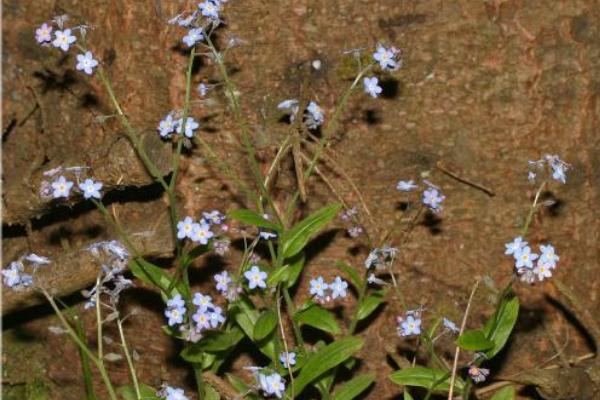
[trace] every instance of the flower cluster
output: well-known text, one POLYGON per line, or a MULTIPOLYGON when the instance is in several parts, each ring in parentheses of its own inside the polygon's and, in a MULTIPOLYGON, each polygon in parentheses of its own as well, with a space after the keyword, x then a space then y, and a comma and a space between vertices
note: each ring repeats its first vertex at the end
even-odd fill
POLYGON ((20 257, 19 259, 10 263, 9 266, 1 271, 3 278, 3 284, 8 287, 14 290, 21 290, 32 285, 33 283, 33 275, 37 270, 38 267, 52 263, 48 258, 31 253, 31 254, 20 257), (32 274, 28 274, 24 272, 26 267, 25 262, 27 262, 32 269, 32 274))
MULTIPOLYGON (((441 194, 440 188, 434 185, 425 179, 423 182, 427 187, 422 194, 422 203, 429 208, 432 212, 436 213, 440 212, 442 208, 441 203, 445 200, 445 196, 441 194)), ((404 181, 402 180, 397 183, 396 187, 397 191, 408 192, 415 190, 419 186, 415 184, 413 180, 404 181)))
MULTIPOLYGON (((200 293, 195 293, 193 297, 192 302, 196 307, 195 311, 191 318, 189 336, 191 340, 195 341, 199 339, 204 331, 210 329, 215 329, 224 323, 225 319, 222 308, 213 303, 211 296, 200 293)), ((167 322, 169 326, 176 326, 184 324, 186 317, 187 308, 184 300, 180 294, 176 294, 167 301, 167 306, 164 313, 168 320, 167 322)))
POLYGON ((84 305, 85 309, 96 307, 97 294, 107 294, 112 305, 117 305, 120 294, 123 290, 133 286, 133 282, 129 279, 125 278, 123 274, 125 272, 129 259, 129 252, 124 248, 120 242, 113 240, 98 242, 88 246, 86 250, 90 252, 97 260, 101 265, 102 274, 97 284, 90 290, 86 290, 82 291, 82 295, 89 300, 84 305))
POLYGON ((552 272, 556 267, 559 257, 556 255, 554 247, 550 244, 540 246, 541 255, 531 252, 531 249, 527 242, 520 237, 516 237, 512 242, 505 244, 505 254, 514 256, 515 263, 515 268, 522 281, 526 282, 531 284, 535 282, 536 278, 541 281, 552 276, 552 272))
MULTIPOLYGON (((49 183, 43 180, 40 192, 41 196, 45 198, 64 199, 68 199, 75 185, 73 181, 67 179, 63 174, 49 183)), ((75 167, 70 169, 75 171, 78 184, 75 190, 79 191, 85 199, 100 199, 102 195, 101 191, 103 184, 87 177, 84 181, 80 182, 80 172, 83 167, 75 167)), ((52 176, 63 171, 62 167, 59 167, 53 170, 47 172, 44 176, 52 176)), ((65 172, 70 170, 68 169, 64 169, 65 172)))
POLYGON ((199 123, 195 121, 193 117, 187 117, 184 124, 183 117, 178 116, 179 112, 171 111, 159 122, 158 131, 161 138, 166 139, 170 138, 174 134, 181 134, 183 129, 184 137, 192 138, 195 130, 199 128, 199 123))
POLYGON ((182 41, 186 46, 191 47, 204 40, 208 26, 213 26, 213 28, 219 25, 221 21, 220 18, 221 7, 225 0, 206 0, 197 4, 196 8, 191 13, 182 13, 169 20, 168 23, 172 25, 177 25, 188 29, 187 33, 183 36, 182 41))
POLYGON ((211 230, 211 225, 208 220, 202 219, 198 222, 195 222, 192 218, 188 216, 183 220, 178 222, 177 227, 177 238, 181 240, 188 238, 194 242, 202 245, 206 245, 210 239, 214 237, 214 234, 211 230))
POLYGON ((309 292, 317 301, 324 303, 340 298, 345 298, 347 294, 348 283, 338 276, 330 283, 325 282, 322 276, 318 276, 317 278, 311 280, 309 292))
MULTIPOLYGON (((77 39, 73 32, 78 30, 84 37, 87 28, 84 24, 73 28, 64 28, 64 23, 69 19, 67 15, 63 15, 55 18, 49 23, 44 23, 36 30, 35 35, 36 41, 43 46, 52 46, 61 50, 64 52, 68 52, 71 46, 76 43, 77 39), (54 30, 54 23, 58 29, 54 30)), ((77 63, 75 68, 89 75, 93 75, 93 69, 97 67, 99 63, 93 56, 91 51, 87 50, 83 53, 76 56, 77 63)))
MULTIPOLYGON (((304 122, 307 128, 312 130, 316 129, 324 123, 324 110, 314 101, 310 101, 304 112, 304 122)), ((294 122, 294 121, 299 110, 299 103, 297 99, 287 99, 278 104, 277 108, 283 111, 290 116, 290 122, 294 122)))
POLYGON ((344 221, 350 224, 350 226, 347 230, 348 234, 351 238, 356 238, 363 233, 363 228, 359 224, 358 217, 358 212, 355 206, 345 211, 340 214, 340 218, 344 221))
POLYGON ((421 334, 421 325, 422 321, 420 316, 422 311, 421 309, 417 310, 412 310, 407 312, 405 317, 397 316, 397 331, 398 335, 404 337, 421 334))
POLYGON ((541 160, 529 161, 529 165, 533 170, 528 172, 528 180, 533 183, 534 183, 537 177, 538 173, 542 172, 546 170, 550 173, 552 178, 564 184, 566 183, 566 171, 572 167, 565 162, 557 155, 546 154, 541 160))

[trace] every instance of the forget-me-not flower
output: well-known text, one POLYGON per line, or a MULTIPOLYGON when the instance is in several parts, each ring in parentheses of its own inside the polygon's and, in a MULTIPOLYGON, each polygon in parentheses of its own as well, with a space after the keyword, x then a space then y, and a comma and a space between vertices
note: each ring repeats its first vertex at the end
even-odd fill
POLYGON ((53 190, 52 196, 55 198, 59 198, 61 197, 68 198, 70 194, 70 191, 73 185, 73 182, 67 180, 64 176, 60 176, 58 179, 52 182, 51 186, 53 190))
POLYGON ((244 275, 248 281, 249 288, 254 289, 257 287, 262 288, 266 288, 266 283, 267 273, 260 270, 258 266, 252 266, 252 268, 244 273, 244 275))
POLYGON ((513 255, 516 259, 516 256, 520 250, 521 249, 526 246, 527 246, 527 242, 522 240, 522 236, 521 238, 520 236, 515 238, 512 242, 504 244, 506 249, 505 252, 506 255, 513 255))
POLYGON ((216 288, 219 292, 223 293, 227 293, 229 286, 229 285, 232 281, 227 271, 224 271, 220 274, 216 274, 214 275, 214 279, 217 283, 216 288))
POLYGON ((540 248, 541 254, 539 262, 541 262, 550 267, 550 268, 554 268, 556 265, 556 263, 559 259, 558 255, 556 255, 554 247, 550 244, 546 244, 548 245, 541 245, 540 248))
POLYGON ((76 56, 77 61, 76 68, 78 70, 83 70, 87 75, 92 75, 94 68, 98 66, 98 61, 93 58, 92 52, 87 50, 85 54, 80 54, 76 56))
POLYGON ((197 42, 202 41, 204 37, 202 28, 194 28, 189 30, 187 34, 183 37, 182 41, 189 47, 193 47, 197 42))
POLYGON ((190 238, 193 241, 205 245, 209 242, 207 241, 212 238, 214 234, 210 229, 209 225, 205 223, 197 223, 193 225, 192 232, 190 238))
POLYGON ((318 276, 316 279, 312 279, 310 282, 310 287, 309 291, 311 295, 316 296, 320 298, 324 298, 325 296, 325 289, 326 291, 329 287, 329 286, 324 280, 322 276, 318 276))
POLYGON ((41 44, 45 44, 46 43, 51 42, 51 34, 53 29, 54 28, 46 23, 44 23, 38 29, 37 28, 35 33, 36 41, 41 44))
POLYGON ((397 51, 394 51, 394 49, 387 49, 381 45, 377 47, 375 54, 374 52, 373 57, 379 64, 383 70, 392 70, 398 68, 399 65, 395 58, 397 51))
POLYGON ((439 212, 441 209, 441 203, 445 198, 445 196, 441 195, 437 188, 430 187, 423 192, 423 197, 422 202, 427 206, 434 212, 439 212))
POLYGON ((173 112, 170 112, 164 119, 160 121, 158 128, 159 134, 162 138, 167 138, 174 132, 178 125, 178 121, 173 118, 173 112))
POLYGON ((377 77, 365 77, 363 80, 364 88, 365 92, 372 96, 373 98, 377 98, 382 91, 382 87, 378 85, 378 81, 379 82, 377 77))
POLYGON ((518 250, 515 255, 516 263, 516 268, 529 268, 529 269, 533 268, 533 262, 538 258, 538 254, 534 253, 531 253, 531 250, 529 246, 525 246, 518 250))
POLYGON ((202 15, 215 20, 219 19, 219 5, 210 0, 206 0, 198 5, 199 8, 202 14, 202 15))
POLYGON ((329 287, 331 291, 331 295, 333 299, 346 297, 347 293, 346 289, 348 288, 348 283, 342 279, 339 276, 335 278, 333 282, 329 284, 329 287))
POLYGON ((202 293, 195 293, 192 301, 194 305, 198 306, 198 309, 203 312, 207 311, 209 308, 213 308, 214 307, 211 296, 207 295, 203 295, 202 293))
POLYGON ((189 399, 185 394, 184 390, 179 388, 175 388, 168 386, 165 389, 165 396, 166 394, 165 400, 189 400, 189 399))
POLYGON ((280 362, 285 366, 283 367, 289 368, 294 365, 296 364, 296 354, 293 352, 287 352, 283 351, 285 352, 280 353, 279 358, 280 362))
POLYGON ((177 230, 178 228, 177 237, 178 239, 191 238, 194 226, 194 222, 191 217, 187 216, 183 221, 179 221, 177 224, 177 230))
POLYGON ((84 198, 87 199, 93 198, 100 199, 101 197, 100 189, 102 188, 103 184, 99 182, 95 182, 91 179, 87 178, 84 182, 79 184, 79 188, 82 190, 84 198))
MULTIPOLYGON (((199 126, 199 125, 193 118, 189 117, 188 116, 185 125, 185 130, 184 135, 189 138, 193 137, 194 132, 199 126)), ((177 125, 175 129, 178 134, 180 134, 183 126, 183 120, 182 118, 178 120, 177 125)))
POLYGON ((413 190, 417 188, 418 186, 419 185, 415 185, 413 180, 403 181, 402 180, 397 183, 396 188, 399 191, 408 192, 413 190))
POLYGON ((172 298, 167 301, 167 308, 165 311, 165 315, 168 319, 168 325, 171 326, 182 323, 186 311, 185 304, 184 300, 182 299, 181 295, 177 294, 172 298))
POLYGON ((421 318, 416 318, 412 315, 408 315, 405 319, 399 319, 400 325, 398 329, 398 333, 400 336, 404 336, 419 335, 421 332, 421 318))
POLYGON ((55 33, 55 38, 52 44, 54 47, 59 48, 66 53, 69 49, 71 44, 76 41, 76 37, 71 34, 71 29, 66 29, 62 31, 58 30, 55 33))

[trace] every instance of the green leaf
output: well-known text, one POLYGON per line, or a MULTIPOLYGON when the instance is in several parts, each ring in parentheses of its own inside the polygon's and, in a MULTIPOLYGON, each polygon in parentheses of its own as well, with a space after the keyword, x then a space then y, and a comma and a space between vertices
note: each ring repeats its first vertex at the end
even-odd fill
MULTIPOLYGON (((251 301, 246 296, 240 296, 239 300, 235 302, 235 306, 233 314, 235 320, 247 337, 253 340, 254 336, 254 328, 261 314, 255 308, 251 301)), ((259 349, 268 357, 272 359, 276 358, 275 346, 273 340, 263 341, 259 344, 259 349)))
POLYGON ((257 394, 253 393, 253 389, 249 386, 242 380, 233 374, 227 373, 226 376, 229 382, 234 389, 239 393, 243 393, 243 399, 254 400, 263 400, 263 397, 257 394))
POLYGON ((284 265, 276 270, 268 276, 267 281, 267 286, 271 287, 275 287, 281 282, 285 282, 289 280, 290 274, 290 265, 284 265))
MULTIPOLYGON (((125 400, 138 400, 135 389, 134 385, 126 385, 120 387, 116 390, 119 395, 125 400)), ((145 400, 157 400, 159 399, 156 395, 157 390, 143 383, 139 383, 138 386, 139 386, 141 398, 145 400)))
POLYGON ((332 400, 352 400, 369 387, 374 381, 374 375, 370 374, 366 375, 360 375, 350 380, 342 385, 339 389, 335 391, 333 395, 332 400))
POLYGON ((290 267, 288 280, 287 281, 287 288, 291 288, 295 284, 299 277, 303 269, 305 260, 304 253, 299 253, 289 260, 288 261, 290 262, 289 267, 290 267))
POLYGON ((205 383, 204 386, 204 396, 203 400, 219 400, 222 398, 221 397, 217 391, 210 385, 205 383))
POLYGON ((339 334, 341 330, 335 318, 331 313, 320 306, 315 305, 295 314, 294 318, 297 322, 302 323, 332 334, 335 335, 339 334))
POLYGON ((242 331, 236 326, 232 326, 228 331, 217 331, 207 332, 203 338, 198 342, 187 346, 180 354, 181 357, 187 361, 193 363, 199 363, 204 361, 205 352, 218 352, 228 350, 237 345, 244 335, 242 331))
POLYGON ((495 313, 487 322, 483 330, 487 339, 494 343, 493 347, 486 351, 486 356, 488 359, 494 357, 503 348, 507 341, 518 318, 519 306, 519 301, 517 297, 513 297, 510 299, 504 298, 500 303, 495 313))
MULTIPOLYGON (((351 337, 347 337, 336 341, 322 348, 308 358, 306 363, 297 377, 294 381, 294 394, 299 395, 305 387, 320 376, 343 362, 350 357, 362 347, 364 342, 363 338, 351 337)), ((287 391, 288 396, 291 392, 291 384, 287 391)))
POLYGON ((349 265, 343 262, 339 261, 335 263, 336 268, 337 268, 346 275, 346 276, 357 289, 362 290, 364 283, 356 269, 349 265))
POLYGON ((236 220, 248 225, 251 225, 262 228, 271 229, 277 231, 281 230, 280 226, 266 219, 262 216, 255 212, 247 209, 236 209, 238 210, 233 210, 228 213, 228 216, 232 219, 236 220))
POLYGON ((513 386, 509 386, 501 389, 492 396, 490 400, 514 400, 515 398, 515 390, 513 386))
POLYGON ((366 297, 362 301, 359 306, 357 317, 358 321, 368 317, 372 313, 376 310, 379 305, 383 302, 385 293, 382 289, 381 291, 377 291, 366 297))
MULTIPOLYGON (((391 374, 390 378, 395 384, 406 386, 414 386, 432 390, 432 392, 446 392, 449 390, 450 380, 450 373, 447 373, 441 370, 422 367, 411 367, 402 369, 391 374)), ((455 387, 461 390, 464 384, 460 378, 457 378, 455 382, 455 387)))
POLYGON ((456 343, 458 346, 466 350, 473 351, 478 351, 487 350, 493 347, 494 343, 490 340, 486 338, 486 336, 484 332, 480 330, 469 330, 464 332, 457 338, 456 343))
POLYGON ((193 248, 186 254, 182 257, 181 264, 182 267, 186 267, 190 265, 196 258, 203 254, 207 252, 210 248, 208 245, 198 245, 193 248))
POLYGON ((171 293, 166 293, 169 287, 173 278, 163 269, 141 258, 140 258, 130 260, 129 267, 134 276, 146 283, 158 288, 166 295, 170 297, 176 294, 190 295, 181 281, 172 289, 171 293))
POLYGON ((414 400, 413 398, 407 390, 404 390, 403 395, 403 400, 414 400))
POLYGON ((267 337, 275 328, 277 326, 278 318, 275 312, 271 310, 265 310, 260 316, 256 322, 253 332, 253 336, 254 340, 259 341, 267 337))
POLYGON ((281 250, 284 258, 292 257, 302 251, 310 239, 316 234, 330 221, 335 217, 341 208, 340 204, 336 203, 322 208, 298 223, 288 231, 283 234, 281 238, 281 250))

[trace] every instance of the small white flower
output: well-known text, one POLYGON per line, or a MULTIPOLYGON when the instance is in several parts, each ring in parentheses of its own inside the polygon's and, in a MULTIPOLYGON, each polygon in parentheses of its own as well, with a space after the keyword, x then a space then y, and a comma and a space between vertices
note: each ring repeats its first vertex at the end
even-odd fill
POLYGON ((253 266, 250 270, 245 272, 244 275, 248 281, 249 288, 254 289, 257 287, 262 288, 266 288, 266 283, 265 279, 267 278, 267 273, 260 270, 258 266, 253 266))

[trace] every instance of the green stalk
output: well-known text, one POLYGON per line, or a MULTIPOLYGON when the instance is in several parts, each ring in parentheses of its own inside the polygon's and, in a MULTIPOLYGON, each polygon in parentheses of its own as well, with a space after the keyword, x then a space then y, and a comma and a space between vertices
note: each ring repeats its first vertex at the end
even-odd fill
POLYGON ((103 381, 106 387, 111 400, 118 400, 117 396, 104 365, 103 360, 99 359, 89 348, 85 342, 80 338, 71 326, 66 320, 54 300, 46 291, 42 289, 42 292, 49 302, 70 337, 79 347, 92 362, 94 362, 100 373, 103 381))
POLYGON ((129 351, 125 338, 121 319, 117 317, 117 324, 122 345, 131 375, 132 381, 136 394, 137 399, 140 400, 142 399, 139 385, 135 369, 132 358, 129 351))
MULTIPOLYGON (((89 358, 81 348, 77 348, 81 359, 82 370, 86 392, 86 396, 87 400, 97 400, 94 389, 89 358)), ((80 318, 75 317, 76 321, 75 326, 77 334, 82 341, 86 340, 85 339, 85 332, 80 318)))

